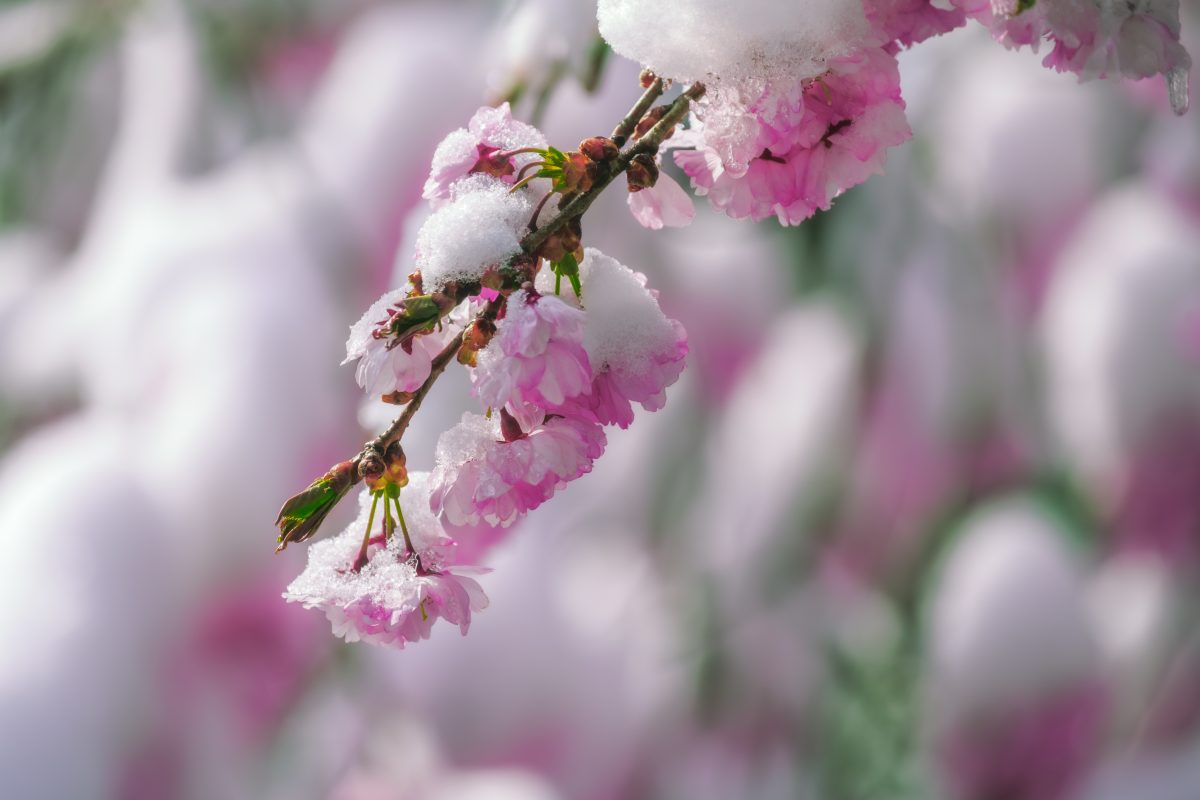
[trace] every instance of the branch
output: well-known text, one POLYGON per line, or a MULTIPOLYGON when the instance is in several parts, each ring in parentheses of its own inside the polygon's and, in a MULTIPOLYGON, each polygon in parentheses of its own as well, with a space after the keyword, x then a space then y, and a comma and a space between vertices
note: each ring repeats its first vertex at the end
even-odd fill
MULTIPOLYGON (((554 233, 566 225, 570 220, 583 215, 598 196, 614 179, 625 171, 634 157, 642 153, 654 154, 667 137, 667 133, 686 117, 693 100, 699 99, 706 92, 703 84, 698 83, 693 85, 673 102, 663 116, 636 144, 624 151, 608 169, 597 176, 589 190, 576 196, 562 208, 556 216, 522 239, 521 244, 523 252, 531 255, 554 233)), ((653 89, 653 85, 637 104, 636 109, 653 89)))
POLYGON ((627 114, 614 129, 610 138, 620 147, 624 145, 635 128, 656 99, 661 95, 664 89, 663 79, 655 78, 643 94, 627 114))
POLYGON ((430 374, 423 384, 418 388, 407 404, 402 414, 383 432, 370 443, 380 452, 383 452, 389 444, 401 438, 416 412, 431 389, 434 383, 447 366, 455 357, 463 342, 465 329, 457 334, 431 361, 431 369, 430 374))
MULTIPOLYGON (((404 410, 387 429, 370 442, 351 460, 337 465, 303 492, 285 502, 276 523, 281 531, 277 553, 291 541, 302 541, 312 536, 328 512, 361 478, 359 470, 368 453, 384 453, 387 447, 401 438, 435 382, 461 350, 468 327, 463 329, 432 359, 430 374, 409 400, 404 410)), ((605 164, 588 190, 572 198, 553 218, 521 240, 521 248, 526 257, 532 256, 549 237, 573 220, 583 215, 604 189, 629 167, 634 158, 642 154, 655 154, 672 129, 681 122, 690 109, 691 102, 703 96, 706 87, 697 82, 672 102, 660 120, 632 146, 626 149, 614 160, 605 164)), ((617 127, 612 138, 621 146, 663 90, 663 81, 656 78, 617 127)), ((501 296, 487 303, 476 319, 494 321, 504 301, 501 296)))

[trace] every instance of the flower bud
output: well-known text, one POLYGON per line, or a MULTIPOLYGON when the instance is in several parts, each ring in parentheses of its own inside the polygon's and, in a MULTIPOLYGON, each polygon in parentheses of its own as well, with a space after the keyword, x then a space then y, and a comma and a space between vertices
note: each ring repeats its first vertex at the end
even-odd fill
POLYGON ((279 529, 277 552, 282 551, 289 543, 303 541, 313 536, 330 511, 359 479, 359 472, 353 460, 337 464, 303 491, 286 501, 280 511, 275 524, 279 529))
POLYGON ((539 247, 537 256, 551 262, 559 261, 568 253, 576 254, 578 258, 582 259, 582 234, 580 218, 576 217, 549 236, 543 244, 539 247))
POLYGON ((602 162, 611 161, 619 156, 619 148, 613 140, 606 137, 598 136, 583 140, 578 150, 594 162, 602 162))
POLYGON ((463 343, 459 350, 457 358, 460 364, 475 367, 477 353, 487 346, 496 331, 495 323, 487 319, 481 318, 473 321, 465 330, 463 336, 463 343))
POLYGON ((385 480, 391 485, 402 487, 408 485, 408 477, 405 454, 399 442, 395 441, 389 444, 384 452, 385 480))
POLYGON ((381 339, 395 337, 397 342, 401 342, 420 332, 432 330, 444 312, 447 297, 435 295, 414 295, 406 298, 398 303, 393 309, 389 309, 389 319, 372 333, 374 338, 381 339))
POLYGON ((651 69, 643 69, 639 75, 639 83, 642 88, 649 88, 657 78, 656 74, 651 69))
MULTIPOLYGON (((660 105, 651 109, 636 125, 633 134, 635 140, 639 139, 648 133, 664 116, 669 109, 669 105, 660 105)), ((663 140, 670 138, 674 131, 674 126, 672 126, 663 138, 663 140)))
POLYGON ((596 172, 596 163, 581 152, 566 153, 566 158, 562 166, 562 175, 555 184, 555 188, 565 194, 576 194, 588 191, 593 184, 596 172))
POLYGON ((653 156, 645 153, 639 153, 632 159, 626 172, 629 192, 637 192, 654 186, 658 179, 659 169, 653 156))
POLYGON ((374 446, 368 446, 365 450, 359 464, 358 473, 368 487, 376 490, 386 471, 386 466, 382 455, 374 446))

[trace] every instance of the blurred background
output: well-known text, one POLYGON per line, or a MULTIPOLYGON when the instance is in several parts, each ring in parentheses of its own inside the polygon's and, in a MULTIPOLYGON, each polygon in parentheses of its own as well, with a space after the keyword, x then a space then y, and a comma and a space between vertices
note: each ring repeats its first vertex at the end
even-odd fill
MULTIPOLYGON (((340 642, 319 613, 283 603, 279 592, 304 565, 303 546, 275 557, 272 521, 282 501, 378 430, 392 409, 363 406, 349 366, 338 368, 348 324, 406 273, 433 147, 483 103, 507 99, 561 148, 610 129, 636 96, 636 66, 605 54, 587 0, 525 0, 516 4, 339 0, 7 0, 0 2, 0 794, 6 798, 334 798, 338 800, 763 799, 1196 800, 1200 795, 1200 114, 1172 118, 1160 82, 1084 84, 1042 68, 1036 54, 1007 52, 972 25, 900 56, 914 141, 891 152, 887 171, 798 229, 733 222, 701 209, 691 228, 652 234, 636 225, 614 190, 589 213, 584 239, 644 273, 691 335, 690 366, 663 410, 613 434, 596 470, 529 517, 481 579, 492 601, 463 639, 448 625, 403 652, 340 642)), ((461 370, 444 379, 405 440, 411 467, 429 468, 436 437, 471 404, 461 370)), ((1200 2, 1184 0, 1184 40, 1200 55, 1200 2)))

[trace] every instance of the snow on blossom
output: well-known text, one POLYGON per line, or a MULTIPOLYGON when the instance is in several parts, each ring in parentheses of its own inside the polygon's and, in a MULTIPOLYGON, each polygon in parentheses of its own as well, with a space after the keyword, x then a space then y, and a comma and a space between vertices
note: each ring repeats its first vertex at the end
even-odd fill
POLYGON ((786 75, 800 78, 818 75, 828 60, 851 51, 872 36, 860 0, 809 0, 801 6, 770 0, 677 0, 671 3, 652 3, 641 0, 600 0, 597 11, 600 33, 617 53, 651 68, 660 75, 682 81, 781 77, 786 75))
POLYGON ((372 398, 397 392, 412 392, 421 386, 430 374, 432 360, 449 342, 461 328, 461 322, 454 319, 463 315, 451 313, 439 329, 413 338, 407 346, 388 346, 394 342, 387 338, 378 338, 373 335, 389 318, 388 310, 408 296, 412 288, 408 285, 385 293, 376 301, 352 327, 346 345, 346 357, 343 364, 359 360, 355 376, 358 384, 372 398))
POLYGON ((826 210, 840 193, 883 171, 887 150, 912 138, 900 93, 899 74, 895 56, 875 47, 835 61, 823 76, 794 84, 792 94, 773 87, 741 112, 742 124, 731 126, 724 122, 739 115, 739 97, 726 97, 700 113, 723 123, 710 128, 704 115, 697 131, 701 144, 695 149, 675 152, 676 163, 690 176, 697 195, 707 195, 712 205, 732 217, 759 220, 775 215, 785 226, 798 224, 820 210, 826 210), (804 102, 781 104, 773 98, 791 96, 798 86, 804 102), (744 164, 741 159, 769 137, 776 139, 744 164), (734 104, 732 111, 722 108, 720 104, 734 104))
POLYGON ((499 264, 520 249, 520 239, 532 213, 533 205, 526 191, 510 192, 510 187, 501 180, 487 175, 474 175, 457 181, 451 189, 451 202, 434 212, 422 226, 417 236, 416 263, 422 274, 425 291, 438 291, 452 280, 478 280, 489 267, 499 264))
POLYGON ((655 294, 645 288, 645 277, 594 248, 588 248, 580 268, 582 303, 588 315, 583 341, 594 371, 590 404, 600 422, 627 428, 634 418, 631 403, 635 402, 652 411, 662 408, 666 399, 665 390, 680 377, 688 349, 686 333, 679 322, 668 318, 660 308, 655 294))
MULTIPOLYGON (((469 628, 472 613, 485 609, 489 603, 479 584, 466 573, 478 571, 463 567, 448 567, 435 571, 440 552, 450 544, 436 519, 427 509, 427 476, 412 473, 409 490, 400 491, 400 501, 413 542, 421 558, 420 564, 406 552, 402 536, 396 532, 384 544, 382 535, 374 538, 366 564, 356 571, 352 568, 359 554, 374 498, 368 490, 361 493, 359 515, 341 534, 310 546, 307 567, 289 586, 283 596, 286 600, 324 611, 336 634, 350 642, 363 641, 404 647, 405 643, 429 638, 433 624, 439 617, 457 626, 465 636, 469 628)), ((382 500, 376 509, 375 520, 383 521, 382 500)))
POLYGON ((530 147, 546 148, 546 139, 534 126, 513 119, 509 102, 496 107, 482 106, 472 117, 467 128, 460 128, 452 132, 438 145, 433 158, 430 175, 424 186, 423 197, 431 202, 436 210, 450 201, 452 184, 471 173, 485 173, 511 184, 520 168, 536 159, 536 155, 527 153, 505 158, 500 156, 506 151, 530 147))
POLYGON ((499 408, 511 406, 514 411, 525 406, 546 410, 554 409, 590 389, 592 370, 582 343, 586 314, 554 295, 545 295, 522 290, 509 296, 504 317, 498 321, 495 335, 487 346, 479 352, 472 378, 475 393, 488 407, 499 408))
POLYGON ((1020 10, 1016 1, 985 3, 978 0, 955 0, 955 4, 987 27, 996 40, 1012 48, 1028 45, 1036 52, 1042 40, 1047 40, 1054 46, 1042 63, 1059 71, 1076 73, 1082 80, 1119 76, 1131 79, 1140 79, 1162 74, 1167 80, 1172 108, 1179 115, 1187 109, 1187 72, 1191 65, 1191 58, 1180 41, 1179 0, 1040 0, 1029 9, 1020 10))
POLYGON ((431 479, 430 508, 452 526, 487 524, 506 528, 522 515, 543 503, 569 482, 591 471, 592 464, 604 451, 606 438, 600 424, 573 417, 550 416, 513 441, 504 441, 498 414, 491 418, 467 413, 459 424, 443 433, 437 444, 437 464, 431 479))

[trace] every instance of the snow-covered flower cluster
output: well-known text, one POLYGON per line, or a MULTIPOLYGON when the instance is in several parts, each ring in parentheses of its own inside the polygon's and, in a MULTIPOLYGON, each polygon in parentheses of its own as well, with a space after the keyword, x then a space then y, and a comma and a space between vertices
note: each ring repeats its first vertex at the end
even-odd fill
POLYGON ((479 583, 471 576, 480 570, 455 563, 455 543, 428 509, 429 473, 413 472, 397 498, 407 532, 402 537, 395 529, 400 520, 393 517, 386 492, 363 490, 358 516, 341 534, 312 545, 306 570, 291 583, 284 596, 287 600, 323 610, 331 622, 334 633, 352 642, 360 640, 403 647, 405 643, 429 638, 433 623, 440 617, 457 626, 464 635, 468 631, 472 613, 483 610, 489 604, 479 583), (410 540, 415 552, 406 549, 410 540))
POLYGON ((430 175, 425 184, 423 195, 436 210, 450 201, 452 186, 460 179, 470 174, 489 175, 510 184, 515 183, 515 176, 520 168, 536 159, 531 152, 509 153, 546 147, 544 135, 534 127, 513 119, 509 104, 505 103, 498 108, 482 107, 472 118, 466 128, 457 129, 444 139, 435 152, 430 175))
MULTIPOLYGON (((469 413, 439 438, 434 473, 407 475, 397 443, 381 439, 362 454, 388 466, 357 466, 367 483, 357 520, 339 536, 312 546, 308 569, 289 587, 286 599, 325 611, 339 636, 398 645, 426 637, 439 616, 467 631, 472 613, 487 605, 481 587, 467 575, 459 554, 482 557, 518 519, 591 470, 607 444, 605 425, 630 426, 636 403, 651 411, 664 407, 667 388, 680 377, 688 347, 683 326, 664 314, 643 275, 573 238, 570 230, 529 253, 522 237, 536 228, 536 217, 554 190, 569 196, 584 190, 601 161, 612 158, 617 147, 602 137, 568 155, 546 147, 537 129, 513 121, 507 107, 479 110, 468 128, 453 132, 438 148, 425 192, 434 210, 417 234, 413 271, 405 285, 382 295, 350 330, 346 361, 357 361, 356 379, 369 397, 415 409, 430 384, 452 359, 467 367, 480 413, 469 413), (531 185, 527 172, 549 166, 552 188, 531 185)), ((323 484, 287 506, 291 515, 303 517, 307 501, 337 502, 323 484)))
POLYGON ((655 294, 645 288, 645 277, 591 247, 578 267, 580 293, 555 294, 549 270, 541 272, 535 285, 528 284, 510 295, 490 341, 478 352, 472 374, 474 393, 491 413, 489 417, 469 414, 439 440, 431 500, 434 509, 453 525, 509 526, 523 514, 539 506, 569 482, 589 472, 606 445, 604 425, 630 426, 635 402, 651 412, 664 406, 667 388, 680 377, 687 352, 687 338, 682 326, 662 313, 655 294))
MULTIPOLYGON (((697 194, 708 197, 713 207, 735 218, 763 219, 774 216, 785 225, 797 224, 830 205, 838 195, 884 169, 887 149, 906 142, 912 135, 905 117, 896 52, 965 24, 969 17, 986 25, 997 39, 1009 47, 1052 45, 1045 65, 1088 79, 1102 77, 1143 78, 1158 74, 1166 75, 1172 107, 1180 114, 1186 109, 1188 56, 1180 42, 1179 0, 1010 0, 822 0, 799 7, 773 0, 686 0, 680 3, 656 4, 625 0, 599 0, 600 31, 616 51, 675 81, 705 81, 709 92, 696 106, 693 125, 668 143, 697 194)), ((643 225, 662 227, 652 208, 643 225)))

